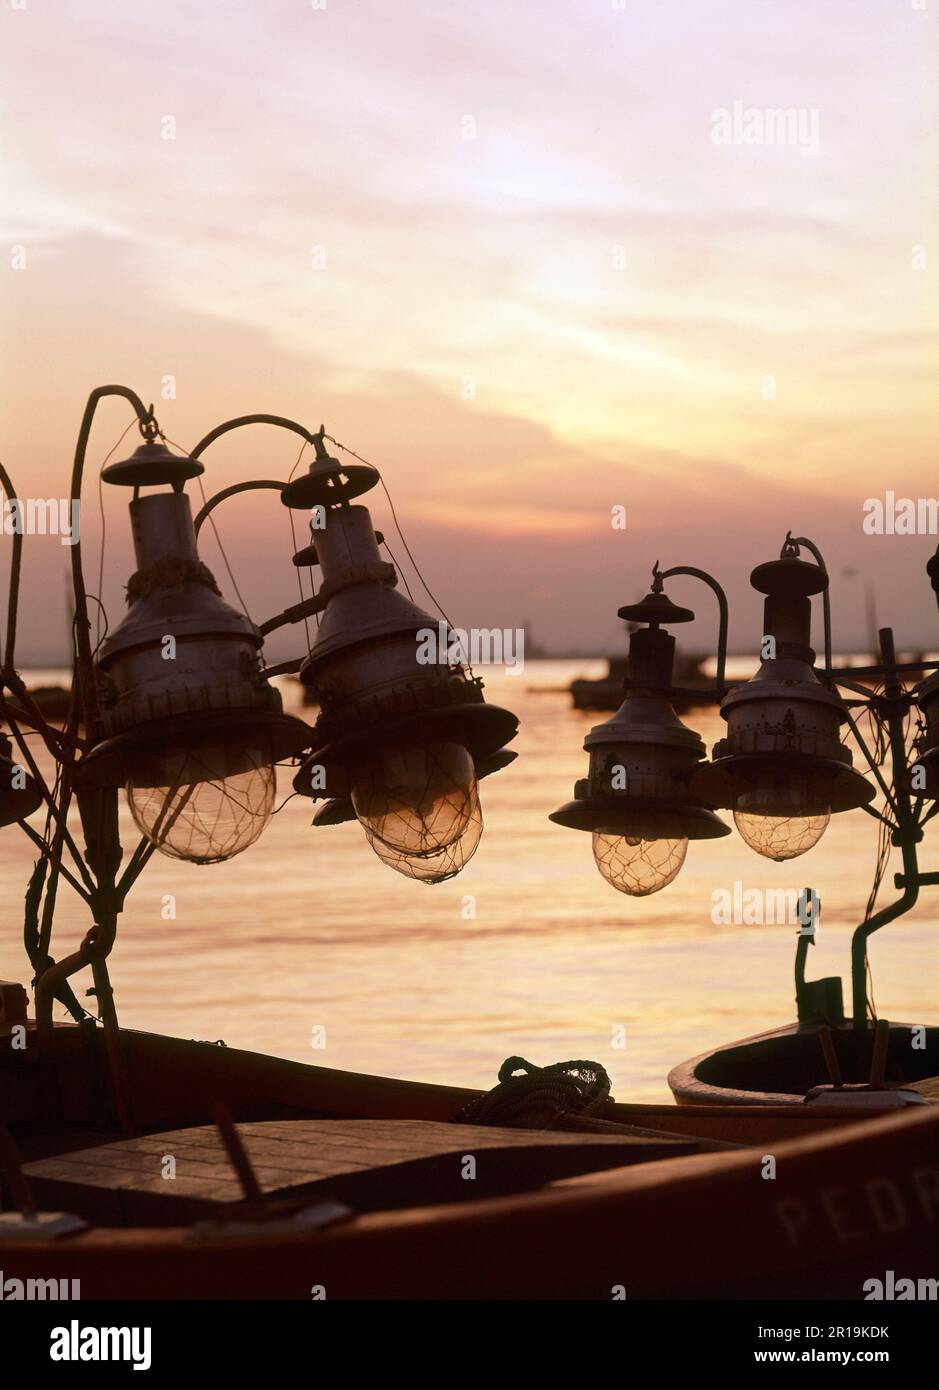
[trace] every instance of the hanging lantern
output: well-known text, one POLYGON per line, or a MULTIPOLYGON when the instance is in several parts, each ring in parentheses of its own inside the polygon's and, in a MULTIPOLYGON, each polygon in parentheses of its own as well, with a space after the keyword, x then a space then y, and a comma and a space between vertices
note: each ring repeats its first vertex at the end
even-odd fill
POLYGON ((223 601, 211 572, 198 557, 185 481, 204 471, 198 461, 175 455, 151 439, 129 459, 103 470, 106 482, 135 488, 130 511, 137 567, 127 586, 128 616, 103 644, 97 664, 101 679, 103 737, 79 765, 85 785, 124 786, 136 825, 165 855, 201 863, 225 860, 253 843, 268 822, 274 806, 276 761, 300 752, 309 742, 310 728, 301 721, 283 714, 280 697, 263 676, 260 661, 261 635, 251 622, 223 601), (139 486, 170 484, 171 490, 138 497, 139 486))
POLYGON ((707 804, 689 789, 692 775, 705 755, 705 746, 699 735, 681 722, 669 701, 676 640, 662 626, 692 621, 693 611, 675 606, 663 591, 657 576, 652 591, 640 603, 619 609, 620 618, 643 625, 630 635, 626 699, 612 718, 592 729, 583 744, 590 757, 588 776, 576 783, 574 799, 549 816, 555 823, 591 833, 595 863, 603 876, 616 889, 632 896, 646 896, 669 885, 682 867, 690 840, 721 837, 731 832, 707 804))
MULTIPOLYGON (((348 502, 375 485, 379 474, 370 465, 345 466, 327 455, 321 438, 316 439, 317 457, 308 475, 285 487, 281 499, 292 508, 317 508, 322 521, 314 550, 303 553, 322 568, 322 615, 314 644, 299 676, 320 704, 310 756, 293 783, 301 794, 343 802, 343 819, 349 803, 377 853, 395 868, 413 859, 436 872, 437 856, 469 837, 477 843, 482 827, 477 788, 480 765, 499 752, 518 730, 515 715, 484 702, 482 681, 448 662, 446 651, 434 645, 428 658, 426 635, 440 632, 436 621, 397 591, 396 567, 382 561, 368 509, 348 502)), ((465 863, 469 840, 461 853, 465 863)))
POLYGON ((43 803, 43 796, 37 783, 13 757, 12 742, 6 734, 0 732, 0 828, 25 819, 36 811, 43 803))
POLYGON ((811 596, 827 589, 828 575, 823 567, 799 559, 797 544, 787 541, 780 558, 757 567, 751 574, 751 586, 765 595, 763 648, 766 654, 755 677, 730 692, 721 705, 721 714, 727 722, 727 735, 714 746, 711 762, 696 772, 691 787, 716 807, 733 809, 736 826, 749 846, 765 857, 780 861, 800 856, 819 842, 832 814, 862 806, 874 797, 874 787, 853 767, 850 750, 841 742, 840 729, 848 714, 837 692, 822 684, 812 667, 816 656, 811 647, 811 596))

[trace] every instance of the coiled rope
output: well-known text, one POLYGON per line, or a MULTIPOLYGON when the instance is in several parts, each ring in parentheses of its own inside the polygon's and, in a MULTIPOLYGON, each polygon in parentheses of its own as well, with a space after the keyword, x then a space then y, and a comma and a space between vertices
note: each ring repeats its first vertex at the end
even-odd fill
POLYGON ((576 1060, 560 1062, 542 1068, 514 1055, 503 1062, 498 1075, 499 1084, 486 1094, 468 1103, 453 1117, 451 1122, 521 1128, 553 1128, 562 1116, 598 1117, 613 1103, 610 1093, 610 1079, 604 1067, 594 1061, 576 1060))

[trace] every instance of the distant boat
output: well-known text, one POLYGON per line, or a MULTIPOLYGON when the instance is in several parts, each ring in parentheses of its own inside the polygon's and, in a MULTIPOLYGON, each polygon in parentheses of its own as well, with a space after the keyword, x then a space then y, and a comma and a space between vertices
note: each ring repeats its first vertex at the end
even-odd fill
MULTIPOLYGON (((43 685, 29 688, 27 692, 45 717, 53 721, 61 721, 67 717, 71 700, 70 690, 62 686, 54 685, 43 685)), ((15 696, 10 696, 7 703, 14 709, 20 704, 15 696)))
MULTIPOLYGON (((572 681, 569 688, 574 708, 582 710, 613 711, 619 708, 625 697, 624 683, 627 675, 627 660, 625 656, 607 657, 608 669, 606 675, 595 679, 579 678, 572 681)), ((675 658, 674 677, 676 684, 671 706, 679 713, 701 707, 719 704, 722 698, 715 689, 714 680, 701 670, 706 657, 685 655, 678 651, 675 658)), ((875 685, 878 679, 864 674, 865 666, 863 659, 855 669, 849 657, 831 668, 836 682, 839 675, 863 685, 875 685)), ((901 658, 909 668, 902 673, 905 683, 914 684, 927 673, 919 664, 925 660, 923 651, 915 651, 901 658)), ((875 665, 878 658, 872 656, 866 660, 875 665)), ((731 679, 730 685, 741 683, 731 679)), ((822 675, 822 667, 815 667, 822 675)))
POLYGON ((545 647, 536 640, 533 634, 532 624, 528 618, 523 618, 521 626, 524 637, 524 656, 530 660, 540 660, 549 659, 550 654, 545 647))
MULTIPOLYGON (((627 675, 627 660, 625 656, 608 657, 608 670, 605 676, 595 679, 580 678, 572 681, 569 688, 574 707, 581 710, 613 711, 619 708, 625 697, 624 683, 627 675)), ((678 651, 675 658, 674 675, 676 683, 675 697, 671 702, 676 711, 680 712, 703 706, 717 704, 720 699, 713 680, 702 672, 701 668, 706 658, 702 656, 685 655, 678 651)))

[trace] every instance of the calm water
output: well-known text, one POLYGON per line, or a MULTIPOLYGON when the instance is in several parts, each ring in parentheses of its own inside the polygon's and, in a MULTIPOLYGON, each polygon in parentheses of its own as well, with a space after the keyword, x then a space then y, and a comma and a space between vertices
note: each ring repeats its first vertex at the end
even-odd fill
MULTIPOLYGON (((341 1068, 466 1085, 490 1086, 504 1057, 518 1053, 539 1064, 575 1057, 596 1059, 609 1068, 619 1100, 666 1100, 665 1074, 674 1063, 715 1045, 792 1019, 794 927, 711 925, 712 892, 741 880, 746 888, 816 887, 823 905, 818 943, 811 953, 809 975, 849 974, 849 931, 862 916, 874 863, 876 824, 861 812, 835 817, 816 849, 787 865, 761 860, 735 834, 721 841, 693 843, 676 882, 655 896, 633 901, 607 886, 593 867, 589 836, 550 825, 546 815, 571 796, 574 778, 584 773, 583 734, 603 716, 578 715, 561 689, 576 674, 601 674, 602 663, 529 662, 521 676, 488 675, 487 696, 521 716, 517 763, 480 786, 486 829, 477 855, 460 877, 438 886, 414 884, 381 865, 356 824, 312 830, 310 802, 288 801, 256 845, 228 864, 199 868, 155 855, 129 900, 111 963, 122 1025, 198 1038, 341 1068), (176 921, 161 919, 163 897, 176 896, 176 921), (326 1028, 326 1049, 313 1050, 311 1039, 317 1027, 326 1028), (617 1028, 625 1028, 626 1048, 612 1046, 617 1028)), ((915 913, 874 937, 872 957, 876 1003, 881 1016, 939 1023, 939 893, 927 888, 915 913)), ((29 972, 21 942, 22 898, 33 855, 26 838, 13 826, 0 835, 0 889, 5 928, 0 937, 0 977, 27 982, 29 972)), ((60 958, 76 947, 87 926, 82 905, 63 884, 53 953, 60 958)), ((709 709, 684 716, 711 744, 722 721, 709 709)), ((923 868, 937 869, 937 826, 924 844, 923 868)), ((137 842, 128 814, 125 847, 137 842)), ((894 894, 889 874, 880 902, 894 894)))

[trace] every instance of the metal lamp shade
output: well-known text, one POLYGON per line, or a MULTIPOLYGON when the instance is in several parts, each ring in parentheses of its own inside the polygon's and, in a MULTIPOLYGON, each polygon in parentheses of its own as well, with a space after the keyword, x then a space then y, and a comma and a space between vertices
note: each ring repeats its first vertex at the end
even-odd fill
POLYGON ((214 750, 211 778, 229 778, 294 756, 310 743, 310 726, 274 709, 222 709, 184 713, 151 721, 97 744, 80 764, 81 785, 121 787, 132 781, 139 788, 165 787, 173 776, 167 769, 167 759, 190 755, 197 762, 199 750, 209 746, 214 750))
MULTIPOLYGON (((333 825, 355 821, 357 817, 351 800, 347 795, 326 800, 313 816, 313 824, 317 826, 333 825)), ((475 762, 475 769, 477 782, 511 764, 518 756, 516 752, 504 749, 489 757, 475 762)), ((310 785, 310 763, 306 762, 294 780, 294 788, 297 793, 308 797, 314 795, 310 785)), ((315 795, 329 795, 324 791, 315 795)))
POLYGON ((566 827, 605 835, 657 839, 709 839, 722 837, 730 833, 730 829, 710 808, 687 801, 670 802, 660 798, 588 796, 567 803, 549 816, 549 820, 566 827))
POLYGON ((299 752, 311 742, 311 729, 301 720, 283 715, 280 696, 263 676, 260 663, 261 635, 251 622, 224 602, 208 569, 198 560, 188 499, 181 491, 137 498, 130 507, 138 569, 128 585, 129 614, 103 645, 98 665, 104 679, 103 720, 105 736, 81 761, 79 776, 88 784, 117 787, 132 779, 140 785, 159 785, 161 757, 168 750, 196 750, 201 744, 223 745, 234 776, 247 753, 272 762, 299 752))
MULTIPOLYGON (((763 661, 754 678, 731 691, 722 703, 721 714, 727 722, 727 735, 714 746, 711 762, 694 773, 692 789, 715 807, 737 809, 740 798, 758 796, 761 789, 777 789, 780 798, 796 799, 790 816, 846 811, 864 805, 875 796, 875 787, 852 766, 851 752, 841 742, 840 731, 848 712, 836 691, 822 684, 813 668, 815 654, 811 647, 811 597, 828 589, 828 574, 821 566, 801 560, 788 543, 781 558, 756 566, 751 575, 751 585, 765 596, 763 630, 775 642, 775 656, 763 661)), ((762 816, 774 816, 769 800, 762 808, 751 801, 750 810, 762 816)))
POLYGON ((613 717, 590 731, 583 745, 590 755, 589 776, 575 784, 575 798, 550 815, 551 821, 569 828, 610 835, 635 836, 645 839, 709 839, 729 835, 730 829, 690 788, 690 779, 706 750, 699 736, 680 721, 665 698, 631 694, 613 717))
POLYGON ((714 746, 711 762, 695 771, 691 789, 716 807, 734 809, 741 796, 766 785, 805 788, 805 815, 822 808, 834 813, 854 809, 874 799, 875 787, 853 767, 850 750, 841 743, 840 728, 847 715, 839 695, 822 685, 809 663, 797 657, 786 656, 764 662, 754 679, 730 692, 720 710, 728 725, 727 735, 714 746))
POLYGON ((361 462, 344 463, 327 453, 322 435, 314 438, 315 459, 307 473, 286 485, 281 492, 282 504, 292 509, 309 509, 315 506, 333 507, 371 490, 380 480, 379 471, 373 465, 361 462))

